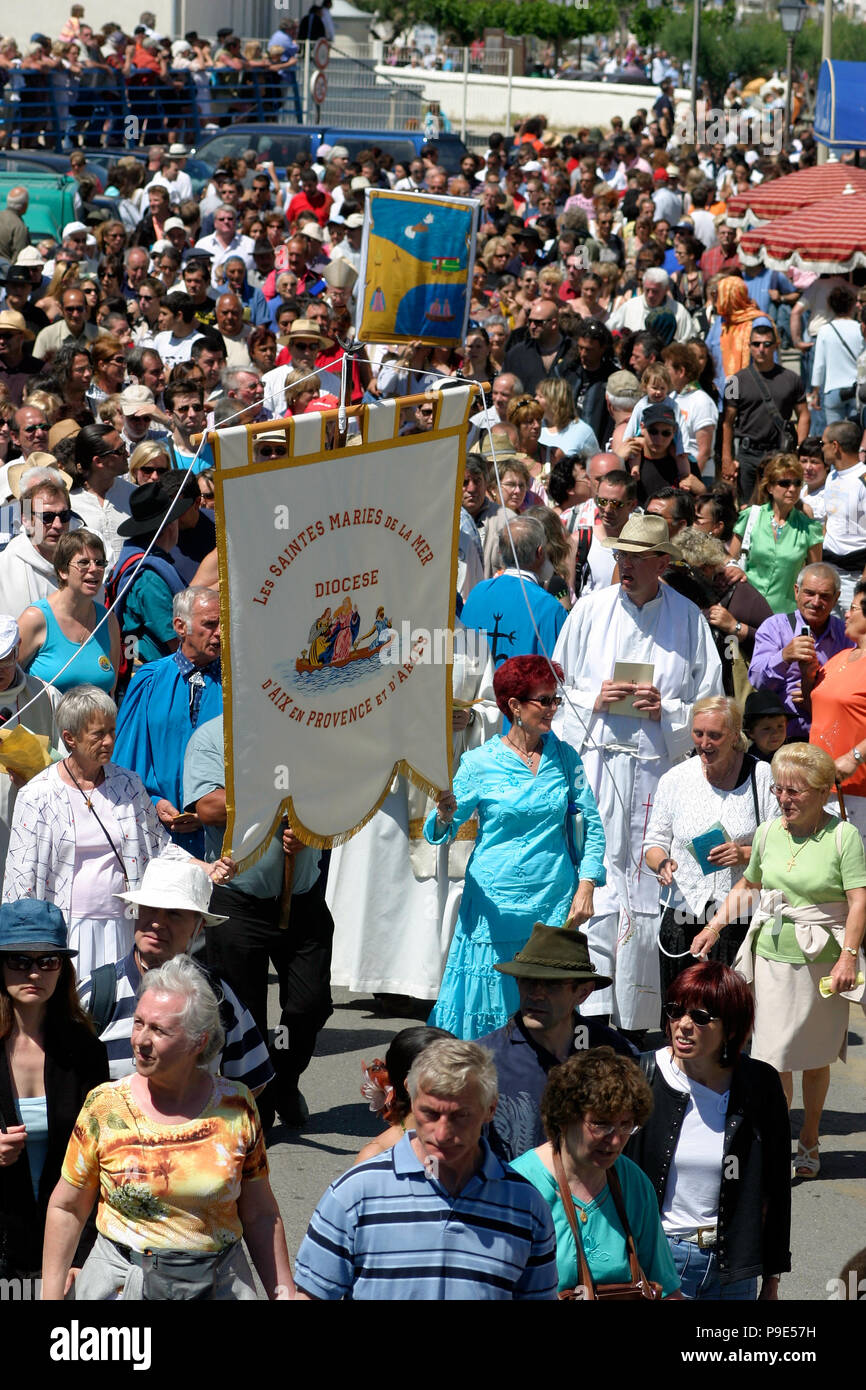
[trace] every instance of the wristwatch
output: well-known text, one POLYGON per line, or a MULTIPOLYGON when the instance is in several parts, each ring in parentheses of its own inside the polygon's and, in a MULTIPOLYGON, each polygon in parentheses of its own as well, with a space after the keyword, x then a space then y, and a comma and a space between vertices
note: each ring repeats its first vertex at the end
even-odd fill
POLYGON ((856 959, 858 955, 858 949, 848 946, 843 946, 842 949, 852 955, 856 959))
POLYGON ((860 752, 856 745, 852 750, 852 755, 856 763, 859 764, 863 761, 863 756, 860 752))
POLYGON ((740 636, 742 629, 742 623, 738 620, 735 625, 735 630, 734 628, 735 635, 740 636))

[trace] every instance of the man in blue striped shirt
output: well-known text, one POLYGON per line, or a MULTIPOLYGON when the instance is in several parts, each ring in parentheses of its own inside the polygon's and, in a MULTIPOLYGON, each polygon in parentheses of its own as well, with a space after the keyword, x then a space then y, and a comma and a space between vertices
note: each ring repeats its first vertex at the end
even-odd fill
POLYGON ((418 1055, 406 1080, 415 1124, 391 1150, 366 1161, 333 1182, 316 1209, 298 1254, 295 1275, 299 1298, 310 1300, 540 1300, 556 1298, 555 1240, 549 1209, 538 1193, 501 1164, 482 1137, 482 1127, 494 1117, 498 1091, 495 1066, 488 1052, 474 1043, 443 1038, 418 1055))
MULTIPOLYGON (((100 1038, 107 1048, 112 1081, 134 1072, 131 1036, 138 992, 142 974, 187 950, 204 922, 219 922, 226 919, 208 911, 212 884, 203 869, 193 862, 156 859, 147 864, 139 890, 121 896, 138 909, 133 950, 115 965, 101 967, 78 985, 78 994, 83 1007, 102 1016, 97 1021, 100 1038), (114 971, 114 978, 107 981, 99 979, 101 971, 114 971)), ((256 1095, 275 1077, 267 1046, 249 1011, 224 981, 201 966, 220 1001, 220 1016, 227 1040, 211 1066, 229 1079, 242 1082, 256 1095)))

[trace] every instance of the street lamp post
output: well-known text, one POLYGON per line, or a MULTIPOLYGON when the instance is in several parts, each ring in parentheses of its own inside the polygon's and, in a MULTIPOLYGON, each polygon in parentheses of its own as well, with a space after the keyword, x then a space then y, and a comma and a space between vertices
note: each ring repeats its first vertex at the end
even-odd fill
MULTIPOLYGON (((784 138, 786 147, 790 146, 791 130, 793 63, 793 50, 796 37, 801 30, 808 10, 805 0, 779 0, 779 14, 782 28, 787 40, 787 64, 784 127, 784 138)), ((829 4, 832 0, 825 0, 829 4)))
POLYGON ((700 5, 699 0, 694 0, 693 13, 692 49, 691 54, 691 105, 694 128, 697 129, 698 65, 698 57, 700 34, 700 5))

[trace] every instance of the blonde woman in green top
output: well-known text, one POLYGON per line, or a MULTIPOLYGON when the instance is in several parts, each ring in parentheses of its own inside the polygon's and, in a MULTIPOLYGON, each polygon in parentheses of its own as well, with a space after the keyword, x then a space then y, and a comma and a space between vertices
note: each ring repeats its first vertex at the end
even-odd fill
POLYGON ((798 503, 803 483, 803 468, 796 456, 789 454, 776 454, 766 463, 758 487, 755 504, 742 510, 735 526, 730 548, 731 559, 740 563, 753 586, 764 596, 774 613, 791 613, 795 611, 794 585, 799 571, 808 563, 818 563, 822 557, 823 526, 821 522, 805 514, 798 503))
POLYGON ((692 955, 703 956, 715 943, 726 925, 747 911, 754 890, 761 889, 760 904, 734 966, 753 984, 757 1012, 751 1056, 777 1067, 790 1108, 793 1094, 793 1071, 802 1071, 804 1116, 794 1167, 796 1176, 811 1177, 819 1173, 819 1127, 833 1060, 846 1058, 849 1002, 863 999, 864 987, 856 979, 864 969, 862 946, 866 924, 866 860, 862 838, 855 827, 824 810, 835 783, 835 764, 828 754, 811 744, 787 744, 775 754, 771 766, 781 817, 758 828, 745 874, 692 945, 692 955), (823 997, 818 982, 829 976, 830 995, 823 997))

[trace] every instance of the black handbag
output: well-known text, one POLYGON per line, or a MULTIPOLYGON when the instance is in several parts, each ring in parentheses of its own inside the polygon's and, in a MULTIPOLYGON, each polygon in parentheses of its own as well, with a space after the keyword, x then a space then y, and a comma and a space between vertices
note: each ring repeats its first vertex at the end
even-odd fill
MULTIPOLYGON (((830 322, 829 326, 832 328, 843 347, 853 361, 856 373, 857 367, 857 359, 851 348, 847 344, 834 323, 830 322)), ((857 388, 856 383, 839 389, 840 400, 845 402, 853 399, 857 392, 857 388)))

